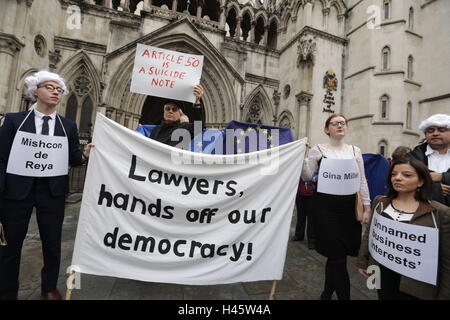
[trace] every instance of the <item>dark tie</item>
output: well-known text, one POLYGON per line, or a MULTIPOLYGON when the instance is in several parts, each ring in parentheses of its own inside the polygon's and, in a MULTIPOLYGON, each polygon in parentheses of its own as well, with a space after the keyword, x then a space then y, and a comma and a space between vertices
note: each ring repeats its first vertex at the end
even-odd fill
POLYGON ((44 135, 49 135, 49 126, 48 121, 52 118, 49 116, 43 116, 43 118, 42 118, 44 122, 43 123, 41 134, 44 135))

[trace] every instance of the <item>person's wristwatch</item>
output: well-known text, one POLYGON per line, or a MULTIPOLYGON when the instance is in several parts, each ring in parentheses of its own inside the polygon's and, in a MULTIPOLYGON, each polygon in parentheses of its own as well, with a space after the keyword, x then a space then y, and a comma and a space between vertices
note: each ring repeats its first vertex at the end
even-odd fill
POLYGON ((198 103, 194 103, 193 106, 194 104, 194 108, 200 108, 201 107, 201 103, 196 104, 198 103))

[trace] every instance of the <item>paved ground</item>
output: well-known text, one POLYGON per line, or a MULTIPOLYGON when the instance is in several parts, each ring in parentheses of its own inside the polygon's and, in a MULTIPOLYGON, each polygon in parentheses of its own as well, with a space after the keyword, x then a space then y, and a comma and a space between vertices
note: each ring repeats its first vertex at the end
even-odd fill
MULTIPOLYGON (((226 300, 245 300, 268 299, 273 281, 263 281, 222 285, 204 286, 193 286, 157 283, 149 283, 131 280, 87 275, 83 274, 81 278, 81 289, 72 291, 72 300, 88 300, 92 299, 111 300, 147 300, 151 299, 166 300, 213 300, 217 299, 226 300)), ((274 299, 283 300, 317 300, 322 290, 324 281, 324 266, 325 258, 319 255, 316 251, 308 249, 306 242, 290 242, 289 243, 283 279, 277 283, 276 292, 274 299)), ((33 215, 22 253, 19 299, 37 300, 40 296, 40 270, 42 266, 41 246, 35 216, 33 215)), ((78 218, 80 202, 73 204, 68 204, 66 208, 66 215, 63 228, 62 261, 58 289, 64 294, 66 290, 66 268, 70 265, 78 218)), ((366 289, 365 280, 356 273, 355 258, 350 258, 348 264, 352 287, 351 292, 351 300, 372 300, 377 299, 376 291, 366 289)), ((295 228, 291 227, 291 236, 295 228)), ((296 219, 294 215, 292 227, 296 219)))

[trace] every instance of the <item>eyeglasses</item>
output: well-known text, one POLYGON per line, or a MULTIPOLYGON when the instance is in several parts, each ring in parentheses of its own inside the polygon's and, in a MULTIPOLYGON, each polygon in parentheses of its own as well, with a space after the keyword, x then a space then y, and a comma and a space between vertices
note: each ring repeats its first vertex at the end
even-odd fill
POLYGON ((176 112, 180 109, 179 108, 175 106, 165 106, 164 109, 164 111, 170 112, 168 111, 176 112))
POLYGON ((64 93, 64 90, 62 88, 58 87, 54 87, 53 85, 48 84, 43 86, 38 86, 38 88, 42 88, 43 87, 48 90, 48 91, 53 93, 56 90, 59 95, 60 93, 60 95, 64 93))
POLYGON ((447 132, 448 128, 442 127, 430 127, 426 129, 425 132, 430 134, 431 133, 435 133, 433 132, 437 131, 441 133, 447 132))
POLYGON ((340 125, 341 126, 346 126, 346 122, 344 121, 335 121, 328 123, 332 126, 336 126, 340 125))

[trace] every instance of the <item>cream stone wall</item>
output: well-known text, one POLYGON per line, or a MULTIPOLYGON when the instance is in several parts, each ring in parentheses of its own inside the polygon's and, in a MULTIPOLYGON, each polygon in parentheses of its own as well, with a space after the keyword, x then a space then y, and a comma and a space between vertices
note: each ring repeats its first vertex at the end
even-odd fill
MULTIPOLYGON (((88 96, 94 101, 94 109, 131 128, 138 124, 146 96, 129 93, 130 73, 136 41, 204 55, 205 65, 202 80, 205 90, 206 121, 209 127, 221 128, 230 120, 245 120, 257 100, 261 116, 259 120, 265 124, 290 126, 296 138, 307 136, 311 145, 327 141, 327 137, 323 134, 323 123, 330 113, 323 112, 325 91, 323 84, 325 74, 330 68, 335 72, 338 82, 337 91, 333 92, 335 104, 331 109, 345 114, 350 119, 348 142, 356 144, 365 152, 377 153, 381 144, 386 144, 387 157, 397 145, 414 146, 423 136, 417 127, 421 120, 434 113, 450 113, 450 79, 447 74, 450 54, 450 6, 447 0, 391 0, 391 16, 374 29, 368 29, 367 21, 371 14, 367 9, 374 5, 383 15, 383 0, 285 0, 267 1, 261 6, 258 1, 220 1, 220 21, 212 21, 153 6, 149 0, 140 5, 135 14, 127 12, 127 8, 113 9, 108 0, 101 7, 90 0, 83 4, 67 0, 7 0, 0 3, 0 113, 19 111, 27 106, 24 94, 23 78, 38 70, 46 69, 60 73, 67 80, 70 90, 75 92, 75 80, 83 76, 89 78, 90 92, 77 95, 79 102, 88 96), (246 42, 242 35, 231 38, 225 16, 232 5, 237 13, 237 22, 241 21, 244 12, 249 12, 253 20, 262 17, 265 24, 265 33, 259 44, 252 43, 251 30, 246 42), (277 21, 277 47, 269 48, 267 44, 269 23, 277 21), (380 98, 384 95, 389 96, 389 109, 387 119, 381 119, 380 98), (387 71, 382 69, 382 50, 386 45, 391 49, 390 65, 387 71), (44 39, 41 56, 36 52, 34 41, 38 35, 44 39), (78 15, 71 8, 78 5, 81 14, 80 27, 72 26, 78 15), (300 46, 300 41, 310 39, 315 45, 314 50, 300 46), (408 77, 408 56, 413 56, 413 75, 408 77), (414 24, 410 27, 408 10, 414 9, 414 24), (407 106, 411 103, 411 125, 407 124, 407 106)), ((67 110, 69 95, 60 104, 60 112, 64 115, 67 110)), ((79 124, 83 106, 80 102, 76 120, 79 124)))

